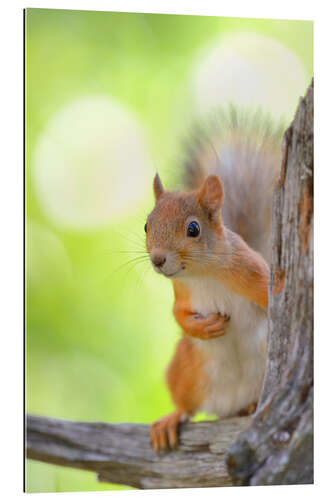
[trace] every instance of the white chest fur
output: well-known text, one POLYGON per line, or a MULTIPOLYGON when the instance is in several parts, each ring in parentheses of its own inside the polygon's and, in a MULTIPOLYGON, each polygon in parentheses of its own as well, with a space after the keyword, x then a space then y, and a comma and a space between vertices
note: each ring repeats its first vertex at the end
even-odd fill
POLYGON ((193 339, 197 346, 208 354, 208 361, 205 368, 208 376, 209 384, 207 391, 208 396, 200 410, 220 416, 231 416, 258 400, 260 393, 264 375, 266 359, 266 346, 267 324, 266 314, 260 307, 240 296, 230 291, 221 283, 214 279, 184 278, 183 282, 191 291, 191 301, 193 309, 197 312, 204 315, 214 312, 231 315, 225 336, 210 340, 203 340, 193 339))

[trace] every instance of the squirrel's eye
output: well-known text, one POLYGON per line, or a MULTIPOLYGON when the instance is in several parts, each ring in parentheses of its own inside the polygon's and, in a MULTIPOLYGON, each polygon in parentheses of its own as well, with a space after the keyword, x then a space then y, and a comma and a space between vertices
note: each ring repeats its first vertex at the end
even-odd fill
POLYGON ((146 222, 144 226, 144 230, 147 234, 147 223, 146 222))
POLYGON ((188 226, 187 231, 187 236, 190 237, 197 237, 200 233, 200 228, 199 224, 195 221, 192 221, 188 226))

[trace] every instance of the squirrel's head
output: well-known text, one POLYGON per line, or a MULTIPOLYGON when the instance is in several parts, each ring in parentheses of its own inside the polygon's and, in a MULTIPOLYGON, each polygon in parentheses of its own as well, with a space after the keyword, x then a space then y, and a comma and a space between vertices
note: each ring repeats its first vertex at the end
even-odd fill
POLYGON ((215 175, 208 176, 200 188, 191 192, 165 191, 157 173, 153 183, 156 204, 154 209, 150 214, 145 225, 146 237, 146 244, 154 269, 159 273, 171 278, 177 277, 181 275, 205 272, 223 242, 222 208, 224 195, 221 180, 215 175))

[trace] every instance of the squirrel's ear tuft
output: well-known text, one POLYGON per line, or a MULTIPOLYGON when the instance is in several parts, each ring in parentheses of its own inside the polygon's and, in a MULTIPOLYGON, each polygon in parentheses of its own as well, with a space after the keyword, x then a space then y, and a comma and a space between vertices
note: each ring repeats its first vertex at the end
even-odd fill
POLYGON ((163 194, 164 190, 161 180, 158 173, 156 173, 153 183, 153 187, 155 198, 156 202, 162 194, 163 194))
POLYGON ((199 203, 202 207, 210 212, 214 212, 220 210, 223 204, 224 199, 224 195, 222 183, 219 177, 215 175, 209 175, 206 179, 199 191, 198 198, 199 203))

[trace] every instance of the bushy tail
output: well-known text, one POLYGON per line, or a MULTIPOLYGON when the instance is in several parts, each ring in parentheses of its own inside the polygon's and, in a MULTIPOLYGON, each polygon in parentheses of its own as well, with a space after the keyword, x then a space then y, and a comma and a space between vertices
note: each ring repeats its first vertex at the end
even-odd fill
POLYGON ((186 187, 190 189, 198 188, 209 173, 218 174, 223 183, 225 196, 223 211, 223 217, 224 223, 228 228, 242 236, 245 241, 254 249, 260 252, 270 262, 271 224, 271 212, 273 188, 280 168, 281 143, 283 128, 282 124, 275 126, 269 118, 260 112, 254 113, 246 113, 231 107, 226 111, 220 111, 206 127, 196 127, 187 145, 187 153, 185 162, 184 177, 186 187))

